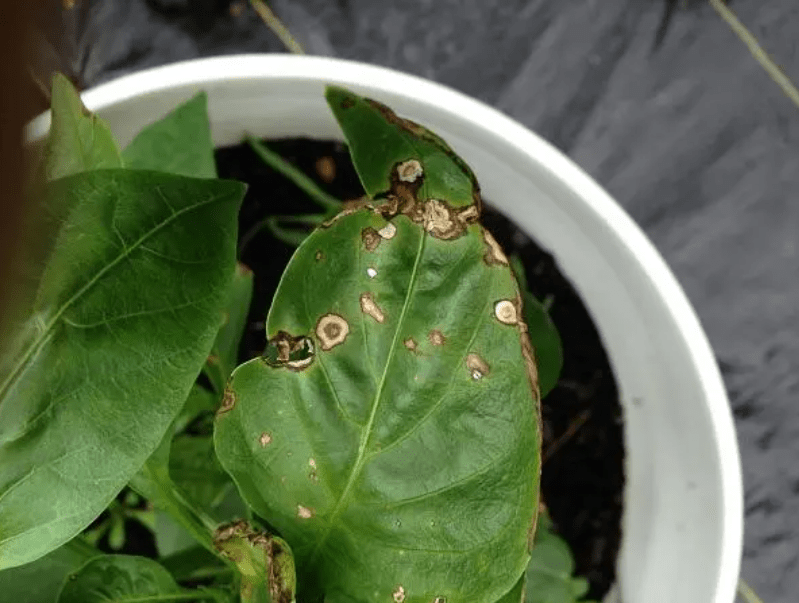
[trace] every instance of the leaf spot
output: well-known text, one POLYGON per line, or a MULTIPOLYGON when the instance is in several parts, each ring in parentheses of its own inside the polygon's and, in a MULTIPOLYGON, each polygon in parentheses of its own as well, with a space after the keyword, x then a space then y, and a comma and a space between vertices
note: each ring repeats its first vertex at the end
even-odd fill
POLYGON ((373 318, 377 322, 382 324, 385 320, 385 314, 376 303, 370 293, 363 293, 360 297, 360 303, 362 311, 373 318))
POLYGON ((377 231, 380 237, 384 239, 388 240, 392 238, 396 235, 397 230, 396 226, 392 223, 388 222, 384 227, 377 231))
POLYGON ((259 440, 259 442, 262 447, 266 447, 268 445, 272 442, 272 436, 268 432, 264 432, 260 435, 259 440))
POLYGON ((322 261, 324 258, 325 257, 323 252, 321 250, 317 250, 315 254, 315 260, 318 262, 322 261))
POLYGON ((490 368, 486 361, 476 354, 469 354, 466 358, 466 365, 469 370, 473 380, 479 380, 490 373, 490 368))
POLYGON ((438 330, 431 330, 428 335, 428 338, 431 344, 435 346, 443 346, 446 342, 446 337, 438 330))
POLYGON ((408 338, 403 341, 405 348, 411 351, 416 351, 417 347, 417 342, 411 337, 408 338))
POLYGON ((508 266, 509 262, 505 254, 499 244, 489 232, 485 229, 483 229, 483 238, 486 245, 486 250, 484 256, 485 263, 489 265, 497 265, 508 266))
POLYGON ((317 466, 316 462, 314 458, 310 458, 308 462, 308 463, 310 467, 315 469, 317 466))
POLYGON ((403 603, 406 596, 404 587, 400 584, 393 593, 393 599, 395 603, 403 603))
POLYGON ((266 364, 275 368, 287 368, 293 371, 302 371, 313 363, 315 353, 313 340, 306 336, 299 336, 295 337, 286 332, 281 330, 268 342, 262 357, 266 364))
POLYGON ((399 164, 396 169, 397 175, 400 181, 409 183, 413 183, 423 175, 423 170, 419 161, 415 159, 411 159, 399 164))
POLYGON ((361 236, 364 246, 367 251, 372 252, 377 248, 382 240, 381 235, 373 227, 368 227, 362 230, 361 236))
POLYGON ((329 313, 322 316, 317 323, 315 331, 316 335, 320 342, 320 346, 323 351, 328 351, 334 347, 344 342, 349 332, 349 324, 344 318, 336 314, 329 313))
POLYGON ((436 597, 433 603, 446 603, 446 598, 444 597, 436 597))
POLYGON ((367 274, 370 279, 374 278, 378 274, 376 269, 370 267, 366 270, 367 274))
POLYGON ((234 392, 230 389, 226 388, 223 393, 222 402, 218 412, 220 415, 228 412, 233 409, 235 405, 236 399, 234 392))
POLYGON ((297 505, 297 516, 302 519, 309 519, 313 517, 314 513, 313 509, 306 507, 302 505, 297 505))
POLYGON ((504 324, 511 325, 516 325, 518 322, 518 315, 516 306, 511 300, 502 300, 495 303, 494 312, 497 319, 504 324))

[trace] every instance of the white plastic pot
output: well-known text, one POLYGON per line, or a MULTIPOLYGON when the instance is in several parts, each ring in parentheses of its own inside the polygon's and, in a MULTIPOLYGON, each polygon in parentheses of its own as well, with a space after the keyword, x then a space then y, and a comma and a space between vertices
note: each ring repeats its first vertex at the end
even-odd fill
MULTIPOLYGON (((527 129, 491 108, 443 86, 383 68, 334 59, 277 55, 246 55, 194 60, 140 72, 91 89, 83 95, 86 105, 107 121, 123 146, 144 125, 160 117, 200 89, 207 91, 213 137, 217 145, 237 144, 246 132, 261 137, 303 136, 341 139, 341 134, 322 96, 325 82, 343 85, 387 103, 402 115, 424 124, 440 134, 474 169, 486 198, 538 242, 551 251, 585 302, 605 343, 618 383, 625 416, 626 477, 622 548, 618 562, 619 578, 615 596, 625 603, 733 603, 742 549, 742 487, 739 457, 728 401, 712 352, 693 310, 671 272, 647 238, 609 195, 565 156, 527 129)), ((29 139, 39 138, 49 126, 47 115, 30 124, 29 139)))

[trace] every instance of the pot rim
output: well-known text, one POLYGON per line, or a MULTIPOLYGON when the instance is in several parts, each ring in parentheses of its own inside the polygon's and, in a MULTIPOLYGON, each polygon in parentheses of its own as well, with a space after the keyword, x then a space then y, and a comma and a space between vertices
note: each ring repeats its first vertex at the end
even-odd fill
MULTIPOLYGON (((640 228, 613 198, 585 172, 559 150, 524 126, 491 107, 441 84, 383 67, 347 60, 324 57, 271 54, 240 54, 188 60, 135 72, 89 89, 82 95, 85 105, 93 110, 104 108, 137 96, 148 95, 183 86, 202 87, 224 80, 239 79, 305 80, 319 82, 332 79, 345 85, 365 85, 392 95, 424 99, 442 110, 459 114, 479 123, 535 159, 585 202, 589 209, 625 247, 634 252, 635 259, 649 279, 675 324, 701 379, 702 397, 707 405, 721 462, 721 487, 724 502, 723 535, 719 564, 717 602, 733 601, 739 573, 743 544, 743 494, 741 466, 734 425, 725 388, 711 346, 688 299, 662 257, 640 228)), ((26 126, 26 140, 31 141, 42 138, 50 127, 49 112, 39 116, 26 126)))

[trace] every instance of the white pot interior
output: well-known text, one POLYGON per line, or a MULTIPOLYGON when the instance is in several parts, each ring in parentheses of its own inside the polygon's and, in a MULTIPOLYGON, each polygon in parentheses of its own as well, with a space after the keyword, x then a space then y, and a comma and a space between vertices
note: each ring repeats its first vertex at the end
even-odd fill
MULTIPOLYGON (((550 145, 493 109, 442 86, 385 69, 332 59, 255 54, 193 61, 135 74, 86 92, 83 100, 107 121, 123 146, 144 125, 160 117, 200 89, 208 92, 213 138, 218 145, 239 143, 245 132, 261 137, 306 136, 341 139, 341 134, 323 98, 324 82, 345 85, 375 98, 442 135, 475 170, 485 197, 556 257, 561 268, 576 287, 598 327, 616 375, 625 416, 626 484, 618 592, 623 603, 733 603, 742 547, 742 494, 739 458, 727 398, 708 342, 682 291, 656 251, 627 215, 584 173, 550 145)), ((47 129, 46 116, 33 123, 29 134, 34 139, 47 129)))

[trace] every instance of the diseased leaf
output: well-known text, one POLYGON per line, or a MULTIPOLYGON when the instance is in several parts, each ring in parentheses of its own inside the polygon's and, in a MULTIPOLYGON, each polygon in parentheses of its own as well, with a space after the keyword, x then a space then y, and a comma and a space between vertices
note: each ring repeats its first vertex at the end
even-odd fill
POLYGON ((546 514, 542 513, 539 517, 539 524, 536 532, 534 549, 526 574, 525 603, 592 603, 581 598, 589 591, 586 579, 573 576, 575 567, 571 551, 567 543, 555 533, 553 524, 546 514))
POLYGON ((296 577, 294 563, 291 551, 287 543, 278 537, 258 532, 250 528, 245 522, 240 521, 220 527, 215 536, 214 540, 218 549, 235 564, 240 576, 240 595, 242 603, 293 603, 296 590, 296 577))
POLYGON ((181 590, 168 571, 155 561, 144 557, 121 555, 104 555, 90 560, 77 571, 70 575, 57 598, 57 603, 139 603, 144 601, 165 602, 175 600, 174 595, 180 594, 181 590))
POLYGON ((75 207, 60 233, 49 261, 25 332, 20 334, 9 356, 0 361, 0 569, 33 561, 72 537, 97 517, 154 450, 182 406, 215 338, 226 291, 234 268, 236 219, 244 187, 234 182, 198 180, 149 172, 102 170, 81 174, 51 183, 50 196, 75 199, 75 207))
POLYGON ((557 385, 563 365, 563 353, 562 344, 559 333, 549 314, 547 307, 530 293, 527 287, 524 267, 519 258, 516 256, 509 258, 522 291, 524 316, 533 348, 538 369, 539 385, 542 399, 557 385))
POLYGON ((207 93, 201 92, 175 109, 163 118, 144 128, 122 152, 126 166, 134 169, 153 170, 197 178, 213 178, 217 176, 207 108, 207 93))
POLYGON ((108 126, 101 120, 87 111, 75 89, 66 77, 60 74, 55 74, 52 84, 52 116, 51 127, 44 154, 44 175, 47 180, 53 180, 91 170, 122 167, 122 160, 115 141, 108 126))
POLYGON ((536 371, 521 310, 520 292, 503 251, 479 223, 479 194, 462 188, 471 178, 431 134, 397 124, 395 118, 366 101, 335 90, 327 93, 353 149, 356 165, 367 188, 387 194, 347 210, 308 237, 297 250, 279 284, 265 327, 270 338, 264 355, 235 369, 214 426, 217 454, 249 505, 285 537, 296 557, 301 600, 323 595, 327 603, 390 601, 429 603, 437 600, 495 603, 517 584, 527 565, 538 501, 539 445, 536 371), (367 149, 357 137, 367 125, 375 159, 357 159, 367 149))
POLYGON ((75 571, 91 558, 101 554, 96 549, 75 539, 31 563, 21 566, 0 571, 0 593, 2 593, 2 600, 15 603, 55 603, 58 594, 68 574, 75 571))
MULTIPOLYGON (((399 118, 387 107, 375 101, 360 97, 343 88, 328 86, 325 92, 328 104, 345 132, 354 165, 367 194, 375 198, 392 189, 392 181, 397 179, 396 166, 414 157, 420 162, 424 176, 420 197, 427 199, 443 199, 457 207, 472 206, 478 193, 476 179, 468 167, 442 139, 422 126, 406 119, 399 118)), ((410 177, 412 170, 399 177, 410 177)))

